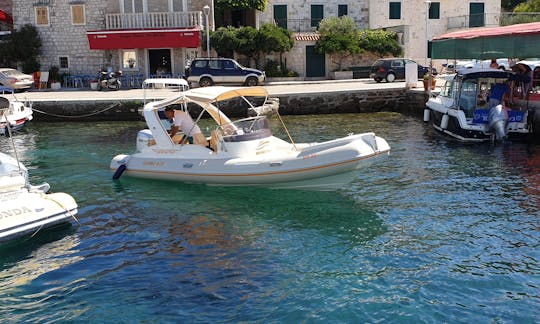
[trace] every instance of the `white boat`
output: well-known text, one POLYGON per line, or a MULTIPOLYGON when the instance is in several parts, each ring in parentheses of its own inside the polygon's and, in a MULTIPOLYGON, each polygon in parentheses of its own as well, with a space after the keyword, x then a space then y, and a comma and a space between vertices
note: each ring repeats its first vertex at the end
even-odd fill
POLYGON ((0 242, 4 242, 28 235, 33 235, 39 231, 62 223, 70 222, 76 215, 78 206, 73 198, 69 195, 65 193, 47 193, 50 187, 47 183, 37 186, 30 185, 28 178, 28 170, 12 156, 0 152, 0 242))
POLYGON ((16 131, 20 129, 33 119, 33 113, 31 103, 20 101, 15 97, 14 91, 12 88, 0 86, 0 135, 4 135, 8 136, 10 135, 8 131, 16 131), (10 100, 5 97, 6 93, 12 93, 12 99, 10 100), (9 128, 7 127, 9 122, 9 128))
POLYGON ((510 106, 505 108, 501 105, 489 106, 489 91, 494 84, 511 81, 511 93, 515 84, 522 77, 514 73, 497 69, 477 69, 473 68, 461 70, 454 74, 444 76, 445 83, 438 95, 428 99, 424 113, 424 121, 431 121, 435 129, 446 134, 465 142, 477 142, 509 139, 514 140, 527 140, 531 138, 534 112, 510 98, 510 106))
POLYGON ((290 143, 272 135, 267 117, 262 115, 242 119, 232 122, 219 108, 220 101, 238 98, 249 103, 256 101, 266 104, 267 92, 263 87, 203 87, 189 90, 171 98, 146 104, 144 108, 144 115, 148 128, 139 132, 137 138, 137 151, 130 155, 121 154, 112 159, 110 167, 115 173, 113 178, 117 179, 123 174, 134 177, 169 180, 212 185, 234 185, 321 190, 334 190, 353 180, 358 169, 388 155, 391 150, 387 142, 373 133, 356 134, 320 143, 290 143), (173 104, 179 107, 197 107, 211 116, 216 123, 216 128, 207 139, 211 143, 208 147, 191 144, 180 144, 170 137, 164 125, 160 120, 158 112, 173 104))

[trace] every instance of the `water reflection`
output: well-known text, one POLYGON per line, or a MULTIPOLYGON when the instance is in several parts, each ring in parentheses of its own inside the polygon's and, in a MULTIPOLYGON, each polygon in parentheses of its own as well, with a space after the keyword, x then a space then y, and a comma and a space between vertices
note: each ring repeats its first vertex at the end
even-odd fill
MULTIPOLYGON (((13 258, 4 253, 0 269, 6 282, 0 291, 0 317, 13 316, 9 304, 18 307, 14 320, 47 322, 60 318, 69 321, 95 322, 106 318, 112 322, 173 322, 182 320, 206 322, 235 321, 264 322, 273 319, 289 323, 316 319, 322 322, 421 321, 433 322, 464 318, 486 322, 496 318, 509 321, 531 322, 531 309, 536 309, 539 261, 538 194, 539 151, 537 146, 503 145, 464 145, 449 141, 415 118, 392 113, 315 116, 285 116, 285 121, 296 141, 328 140, 352 132, 373 131, 387 139, 393 150, 389 158, 364 170, 348 185, 336 193, 233 187, 218 187, 126 178, 112 182, 108 163, 115 154, 133 152, 140 123, 107 123, 31 124, 27 131, 36 135, 27 162, 38 166, 32 174, 51 183, 53 189, 71 193, 79 204, 80 228, 59 238, 68 250, 56 249, 56 241, 42 243, 13 258), (62 265, 36 275, 36 260, 62 265), (55 254, 40 259, 40 254, 55 254)), ((273 121, 274 133, 287 136, 273 121)))

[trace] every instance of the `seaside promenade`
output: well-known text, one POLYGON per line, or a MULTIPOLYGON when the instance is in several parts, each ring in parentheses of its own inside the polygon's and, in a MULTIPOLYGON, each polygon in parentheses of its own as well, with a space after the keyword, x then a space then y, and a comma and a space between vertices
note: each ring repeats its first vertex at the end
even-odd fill
MULTIPOLYGON (((332 80, 310 81, 272 82, 267 82, 263 85, 271 96, 275 96, 295 94, 302 94, 370 90, 394 90, 405 89, 405 82, 382 83, 378 83, 371 79, 353 79, 351 80, 332 80)), ((114 100, 143 100, 144 96, 144 91, 141 89, 122 89, 117 91, 109 90, 98 91, 87 88, 61 88, 60 90, 42 89, 44 90, 32 89, 25 92, 16 94, 20 101, 24 99, 34 102, 47 102, 54 101, 58 102, 67 101, 96 101, 103 100, 107 101, 114 100)), ((150 89, 146 91, 146 95, 148 99, 159 99, 174 95, 177 91, 173 89, 150 89)), ((419 81, 415 90, 422 91, 422 82, 419 81)))

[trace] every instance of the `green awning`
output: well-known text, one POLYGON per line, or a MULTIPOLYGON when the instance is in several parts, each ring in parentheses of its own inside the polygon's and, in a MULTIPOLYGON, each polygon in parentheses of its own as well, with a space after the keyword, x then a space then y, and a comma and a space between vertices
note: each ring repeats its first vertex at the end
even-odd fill
POLYGON ((481 28, 449 33, 435 38, 430 44, 430 57, 433 59, 479 59, 502 58, 536 58, 540 56, 540 23, 530 23, 501 27, 481 28))

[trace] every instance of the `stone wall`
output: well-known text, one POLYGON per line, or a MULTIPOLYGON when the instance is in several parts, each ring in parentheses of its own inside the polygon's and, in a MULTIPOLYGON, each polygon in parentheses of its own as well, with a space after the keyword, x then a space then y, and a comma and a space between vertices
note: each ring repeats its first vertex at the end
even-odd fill
MULTIPOLYGON (((82 72, 98 74, 99 69, 107 59, 102 51, 90 51, 86 35, 86 30, 99 29, 103 28, 106 1, 94 0, 86 0, 84 3, 86 24, 82 25, 73 25, 71 18, 71 8, 68 2, 64 1, 51 1, 46 5, 49 9, 49 26, 36 26, 42 42, 42 54, 40 58, 41 66, 41 71, 48 71, 52 65, 59 67, 59 57, 68 57, 70 69, 60 70, 61 73, 69 73, 73 74, 82 72)), ((13 10, 14 24, 15 28, 19 28, 26 24, 30 24, 35 25, 36 16, 33 1, 19 0, 13 0, 13 10)))
POLYGON ((403 35, 404 43, 404 56, 415 60, 421 64, 425 64, 427 53, 427 37, 431 38, 448 32, 448 17, 464 17, 469 15, 469 4, 472 2, 479 2, 484 3, 484 10, 486 14, 486 25, 492 25, 497 23, 494 20, 495 14, 501 12, 501 0, 488 0, 478 1, 474 0, 462 1, 436 1, 440 3, 440 19, 427 19, 427 11, 428 9, 426 0, 410 0, 406 1, 388 0, 369 0, 369 28, 374 29, 380 28, 401 29, 405 34, 403 35), (401 2, 401 19, 389 19, 389 3, 392 2, 401 2), (426 27, 428 34, 426 36, 426 27))
MULTIPOLYGON (((304 31, 303 32, 312 30, 309 27, 309 22, 311 18, 311 5, 323 5, 324 9, 323 13, 324 17, 337 17, 338 13, 338 5, 348 5, 348 16, 352 17, 357 23, 359 28, 367 28, 369 23, 368 4, 369 0, 359 0, 355 1, 347 0, 329 0, 316 2, 305 0, 268 0, 267 7, 264 12, 259 12, 259 20, 260 24, 267 23, 273 23, 273 17, 274 13, 273 8, 274 5, 287 5, 287 13, 288 19, 292 19, 293 25, 295 20, 301 20, 307 23, 304 26, 308 28, 300 31, 304 31)), ((291 31, 295 26, 290 26, 291 31)))
MULTIPOLYGON (((319 93, 295 94, 277 96, 280 102, 279 109, 280 114, 287 115, 299 115, 345 113, 361 113, 387 111, 421 115, 427 98, 423 92, 403 89, 392 89, 382 90, 368 90, 319 93)), ((69 118, 70 121, 132 120, 143 120, 137 111, 144 104, 139 100, 97 100, 82 101, 78 100, 57 102, 53 101, 37 101, 33 101, 33 107, 36 111, 33 118, 37 121, 66 121, 66 119, 48 115, 49 114, 64 116, 88 116, 83 118, 69 118), (107 109, 102 113, 93 115, 93 113, 107 109)), ((248 105, 239 108, 239 102, 230 102, 230 104, 224 103, 220 104, 220 108, 230 117, 246 117, 248 112, 248 105)), ((199 111, 193 111, 197 116, 199 111)))
MULTIPOLYGON (((348 15, 354 19, 360 29, 368 28, 369 20, 368 0, 353 1, 333 0, 329 0, 325 2, 313 2, 305 0, 301 1, 289 0, 268 0, 267 9, 263 12, 259 12, 259 25, 266 23, 274 23, 274 14, 273 5, 287 5, 287 13, 289 30, 296 32, 298 27, 302 27, 300 31, 305 32, 315 30, 315 28, 310 27, 311 9, 311 4, 324 4, 324 17, 337 17, 338 13, 338 5, 348 5, 348 15)), ((314 40, 304 40, 300 41, 296 41, 294 48, 290 51, 282 55, 288 69, 296 71, 300 76, 305 77, 306 73, 306 46, 313 46, 317 42, 314 40)), ((361 54, 350 58, 345 62, 344 67, 363 65, 369 65, 374 61, 370 58, 366 60, 361 54)), ((336 70, 336 66, 327 55, 326 60, 326 78, 330 78, 330 72, 336 70)), ((270 59, 275 61, 279 61, 279 55, 267 55, 266 60, 270 59)))

